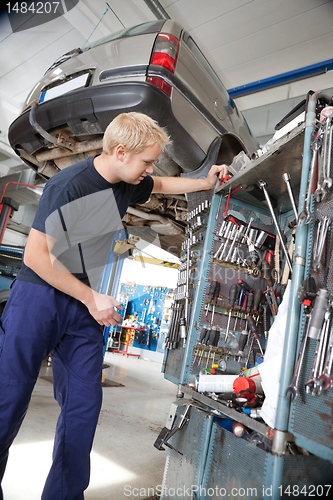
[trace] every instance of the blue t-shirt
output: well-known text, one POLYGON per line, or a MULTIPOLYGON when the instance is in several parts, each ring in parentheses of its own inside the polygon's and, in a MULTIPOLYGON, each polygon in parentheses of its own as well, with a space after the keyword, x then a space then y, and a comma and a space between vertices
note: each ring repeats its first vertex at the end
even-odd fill
MULTIPOLYGON (((145 203, 149 199, 153 186, 153 179, 147 175, 137 186, 123 182, 111 184, 98 173, 93 164, 94 157, 90 157, 85 160, 67 168, 58 173, 47 182, 38 205, 32 228, 51 236, 54 243, 51 253, 65 266, 68 271, 97 291, 102 272, 106 263, 115 233, 121 226, 121 221, 129 205, 145 203)), ((33 271, 23 263, 17 279, 50 286, 33 271)))

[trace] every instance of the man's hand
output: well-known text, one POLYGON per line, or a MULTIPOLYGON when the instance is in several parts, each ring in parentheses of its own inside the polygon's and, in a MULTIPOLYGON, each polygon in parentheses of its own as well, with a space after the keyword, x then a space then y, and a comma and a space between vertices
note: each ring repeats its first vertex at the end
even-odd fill
POLYGON ((228 171, 228 167, 225 165, 213 165, 210 170, 206 178, 202 179, 196 179, 180 177, 160 177, 152 176, 154 183, 152 193, 175 194, 181 194, 212 189, 214 188, 218 177, 222 180, 226 175, 228 171))
POLYGON ((213 189, 215 186, 217 178, 221 179, 221 180, 227 175, 228 171, 228 166, 224 164, 222 165, 213 165, 210 170, 208 174, 206 179, 209 186, 208 190, 209 189, 213 189))
POLYGON ((117 325, 122 319, 121 314, 120 316, 114 308, 121 309, 121 305, 117 300, 112 297, 107 295, 101 294, 92 290, 92 297, 90 301, 86 305, 90 313, 99 324, 108 327, 117 325))

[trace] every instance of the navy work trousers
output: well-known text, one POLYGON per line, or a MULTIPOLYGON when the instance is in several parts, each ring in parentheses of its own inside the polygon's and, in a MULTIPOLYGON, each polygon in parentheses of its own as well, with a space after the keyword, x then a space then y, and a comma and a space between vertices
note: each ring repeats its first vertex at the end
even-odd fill
MULTIPOLYGON (((40 370, 41 364, 50 352, 52 356, 54 395, 61 409, 57 424, 53 453, 53 462, 42 493, 42 500, 82 500, 89 482, 90 472, 90 454, 102 401, 102 388, 101 383, 103 356, 103 329, 94 319, 83 304, 58 290, 40 285, 16 280, 13 285, 9 300, 0 321, 0 484, 5 470, 9 448, 18 432, 28 408, 32 392, 40 370)), ((0 500, 3 499, 0 485, 0 500)))

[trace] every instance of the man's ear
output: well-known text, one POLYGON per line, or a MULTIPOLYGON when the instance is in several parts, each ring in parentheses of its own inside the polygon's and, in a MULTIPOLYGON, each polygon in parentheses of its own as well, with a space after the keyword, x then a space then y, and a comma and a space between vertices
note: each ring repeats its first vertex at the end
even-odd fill
POLYGON ((118 160, 123 162, 126 155, 126 149, 124 145, 120 144, 118 144, 115 149, 115 153, 118 160))

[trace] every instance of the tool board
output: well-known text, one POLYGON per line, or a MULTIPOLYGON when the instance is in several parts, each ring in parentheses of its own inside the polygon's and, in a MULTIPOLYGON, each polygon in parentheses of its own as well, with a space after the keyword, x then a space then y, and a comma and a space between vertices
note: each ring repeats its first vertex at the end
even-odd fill
MULTIPOLYGON (((175 290, 175 300, 183 303, 188 310, 186 343, 179 340, 166 350, 162 368, 165 378, 178 385, 178 397, 187 399, 218 413, 218 418, 226 418, 242 423, 248 433, 254 432, 262 437, 261 443, 268 439, 268 449, 257 451, 258 447, 241 440, 221 427, 219 423, 212 423, 202 460, 205 465, 196 467, 196 484, 213 487, 232 480, 241 486, 240 478, 255 470, 262 470, 246 486, 258 488, 258 498, 289 498, 292 483, 305 497, 312 485, 315 488, 332 483, 333 441, 332 431, 333 388, 328 386, 321 390, 309 392, 305 385, 310 376, 321 336, 308 339, 298 382, 299 393, 295 399, 287 395, 299 355, 302 338, 307 330, 311 317, 310 306, 300 300, 299 291, 303 282, 310 276, 314 278, 316 290, 327 289, 326 315, 331 314, 333 279, 326 269, 331 269, 331 229, 333 217, 331 188, 327 188, 325 196, 316 196, 315 189, 319 184, 315 175, 311 180, 311 170, 314 165, 313 144, 321 126, 319 118, 323 109, 328 106, 327 96, 308 96, 311 107, 308 118, 252 162, 251 166, 233 177, 227 183, 216 187, 208 207, 193 207, 189 214, 189 229, 184 247, 183 262, 188 276, 179 274, 179 290, 175 290), (278 238, 275 224, 265 196, 253 196, 253 185, 258 187, 258 179, 264 180, 284 242, 284 250, 278 249, 279 274, 273 276, 273 289, 280 305, 286 286, 281 283, 289 249, 294 246, 290 276, 291 287, 278 400, 278 412, 275 427, 271 428, 264 422, 243 414, 231 403, 235 400, 229 394, 224 400, 218 392, 198 390, 198 376, 212 371, 213 364, 218 367, 214 374, 224 374, 223 368, 231 361, 246 362, 246 366, 238 366, 239 372, 262 361, 269 333, 262 311, 256 314, 237 304, 230 306, 229 294, 232 283, 245 282, 254 292, 260 289, 266 294, 270 287, 264 273, 257 270, 247 242, 231 233, 226 237, 225 221, 231 218, 246 227, 251 219, 258 236, 262 230, 269 235, 263 248, 266 254, 275 250, 278 238), (238 348, 249 314, 256 322, 256 335, 251 350, 250 336, 241 354, 238 348), (323 217, 327 217, 327 238, 316 269, 313 269, 314 253, 318 246, 318 231, 322 231, 323 217), (298 220, 295 225, 295 216, 288 192, 288 183, 282 178, 285 173, 289 174, 291 186, 297 202, 298 220), (218 300, 210 300, 209 291, 213 280, 219 281, 218 300), (201 344, 203 329, 216 328, 217 334, 201 344), (238 466, 237 454, 250 457, 251 465, 238 466), (237 243, 238 253, 236 261, 231 258, 233 240, 237 243), (229 259, 219 259, 218 249, 224 250, 229 259), (262 347, 253 349, 256 343, 262 347)), ((173 435, 170 442, 176 450, 169 450, 163 485, 170 486, 175 470, 181 478, 181 464, 190 461, 193 451, 185 450, 186 458, 179 457, 178 439, 182 440, 181 453, 184 446, 183 429, 173 435)), ((332 324, 330 319, 327 323, 326 361, 331 340, 332 324)), ((271 305, 268 312, 270 326, 275 322, 271 305)), ((202 418, 203 433, 207 422, 207 415, 202 418)), ((187 425, 191 428, 191 413, 198 410, 191 409, 187 425)), ((332 177, 331 152, 328 159, 332 177)), ((259 406, 264 395, 258 395, 259 406)), ((165 500, 170 497, 165 494, 161 498, 165 500)), ((322 119, 325 127, 328 119, 322 119)))

